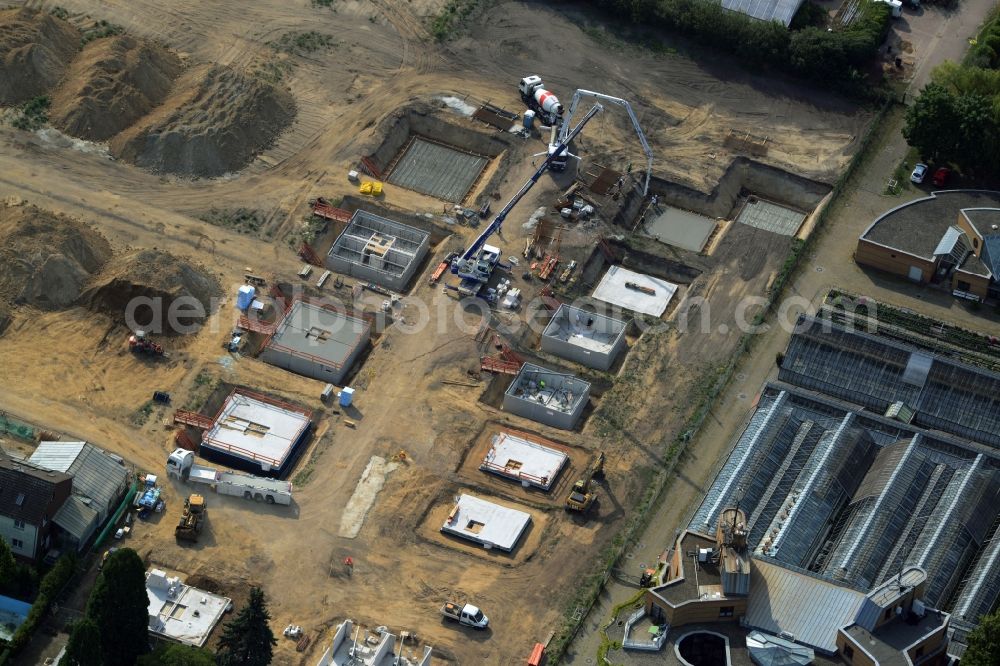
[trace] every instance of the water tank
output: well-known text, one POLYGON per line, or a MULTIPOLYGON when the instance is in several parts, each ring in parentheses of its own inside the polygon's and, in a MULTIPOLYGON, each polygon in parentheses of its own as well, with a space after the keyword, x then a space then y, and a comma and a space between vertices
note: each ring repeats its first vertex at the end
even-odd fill
POLYGON ((237 296, 237 308, 242 311, 247 310, 250 306, 254 299, 256 291, 254 286, 250 285, 244 285, 239 288, 237 296))
POLYGON ((531 109, 524 111, 523 116, 523 124, 524 128, 529 130, 532 129, 535 118, 535 112, 531 109))
POLYGON ((339 405, 342 407, 347 407, 351 406, 353 398, 354 389, 349 387, 345 387, 340 391, 339 398, 339 405))

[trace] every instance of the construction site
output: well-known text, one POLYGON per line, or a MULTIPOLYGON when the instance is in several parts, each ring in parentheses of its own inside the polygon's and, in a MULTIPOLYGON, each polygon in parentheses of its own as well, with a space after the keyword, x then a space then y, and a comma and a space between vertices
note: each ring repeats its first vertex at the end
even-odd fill
MULTIPOLYGON (((870 113, 830 96, 803 101, 791 88, 743 72, 724 82, 684 56, 621 55, 602 47, 567 14, 543 5, 498 3, 474 12, 463 32, 441 46, 426 28, 446 1, 315 4, 61 0, 59 5, 31 0, 0 12, 0 53, 30 45, 49 54, 29 76, 0 75, 0 101, 12 115, 35 96, 51 97, 47 122, 35 131, 0 126, 0 363, 15 381, 0 387, 0 410, 31 427, 0 432, 2 448, 28 459, 44 431, 54 440, 91 442, 122 458, 144 481, 129 515, 143 515, 122 538, 150 565, 150 602, 172 589, 240 608, 252 584, 265 588, 274 626, 300 629, 275 647, 275 664, 338 664, 361 645, 373 666, 402 649, 409 663, 516 664, 567 641, 578 588, 632 513, 667 445, 679 432, 706 377, 739 343, 736 304, 767 293, 796 238, 803 238, 870 119, 870 113), (177 531, 196 490, 211 517, 187 540, 177 531), (533 43, 559 42, 562 62, 545 64, 533 43), (329 36, 315 51, 287 47, 311 32, 329 36), (450 618, 441 607, 457 599, 481 611, 450 618), (89 38, 101 21, 115 22, 114 34, 89 38), (746 127, 768 140, 746 141, 746 127)), ((39 664, 66 643, 62 625, 29 646, 39 664)), ((215 610, 198 621, 208 648, 217 641, 215 610)), ((170 620, 152 630, 170 637, 170 620)))

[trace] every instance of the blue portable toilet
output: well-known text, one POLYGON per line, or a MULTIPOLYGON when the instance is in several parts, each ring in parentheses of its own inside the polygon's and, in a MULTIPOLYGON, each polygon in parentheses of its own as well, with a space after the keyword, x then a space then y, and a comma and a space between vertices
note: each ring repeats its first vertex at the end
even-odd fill
POLYGON ((532 129, 533 123, 536 115, 534 110, 528 109, 523 114, 523 125, 525 129, 530 130, 532 129))
POLYGON ((347 407, 351 406, 353 398, 354 389, 349 387, 345 387, 340 391, 339 398, 339 405, 342 407, 347 407))
POLYGON ((254 299, 256 291, 254 286, 250 285, 244 285, 239 288, 237 296, 237 308, 241 311, 246 311, 250 306, 254 299))

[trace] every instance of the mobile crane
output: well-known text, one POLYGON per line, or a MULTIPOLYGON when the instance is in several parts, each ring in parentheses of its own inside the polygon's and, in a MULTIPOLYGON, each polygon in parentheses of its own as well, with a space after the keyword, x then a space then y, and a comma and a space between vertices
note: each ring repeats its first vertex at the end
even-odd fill
POLYGON ((648 194, 649 184, 653 163, 653 155, 645 135, 631 106, 627 100, 584 89, 578 89, 574 94, 560 131, 560 142, 567 143, 567 131, 573 116, 582 97, 592 97, 607 102, 617 104, 624 107, 638 136, 647 160, 646 175, 643 188, 643 196, 648 194))
POLYGON ((494 269, 500 264, 501 249, 485 242, 495 233, 499 233, 507 216, 514 207, 538 181, 545 171, 567 151, 569 143, 581 132, 584 127, 604 107, 599 103, 595 103, 575 128, 566 132, 558 145, 552 149, 537 170, 463 253, 452 259, 451 272, 460 278, 460 285, 456 289, 462 296, 480 296, 494 269))

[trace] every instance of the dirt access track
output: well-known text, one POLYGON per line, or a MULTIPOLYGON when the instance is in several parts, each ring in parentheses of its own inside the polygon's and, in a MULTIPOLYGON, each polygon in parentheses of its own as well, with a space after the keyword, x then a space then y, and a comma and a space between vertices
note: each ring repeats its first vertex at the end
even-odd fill
MULTIPOLYGON (((130 543, 154 563, 208 580, 235 596, 250 583, 262 583, 270 597, 275 630, 295 622, 315 637, 309 653, 299 654, 288 640, 279 644, 275 664, 314 663, 332 625, 344 618, 416 632, 442 656, 463 664, 515 664, 559 625, 566 605, 598 552, 609 543, 644 484, 637 460, 649 462, 685 415, 684 397, 707 367, 722 360, 739 332, 663 336, 630 352, 647 362, 634 393, 649 405, 630 416, 626 442, 608 441, 589 420, 580 433, 552 432, 479 403, 479 390, 442 381, 469 382, 465 369, 477 364, 475 313, 455 319, 455 301, 426 285, 426 271, 411 296, 448 315, 444 324, 410 335, 402 325, 389 329, 352 383, 359 388, 355 430, 317 401, 322 384, 222 350, 234 321, 231 301, 212 313, 198 334, 169 339, 171 357, 158 364, 124 353, 119 322, 103 313, 79 307, 45 312, 21 303, 0 340, 0 367, 19 381, 0 385, 0 410, 116 451, 141 469, 159 472, 172 445, 168 411, 146 407, 153 390, 169 390, 177 407, 196 406, 220 380, 272 393, 318 410, 318 435, 298 465, 294 507, 261 507, 211 495, 207 534, 196 547, 178 547, 171 536, 186 488, 166 485, 167 513, 138 528, 130 543), (609 447, 607 497, 591 521, 566 514, 556 501, 541 502, 465 472, 462 465, 488 421, 529 431, 585 452, 609 447), (428 514, 459 492, 499 497, 540 517, 522 554, 473 553, 422 532, 428 514), (408 458, 388 472, 356 538, 345 537, 344 512, 374 455, 387 460, 402 449, 408 458), (436 612, 444 597, 468 597, 481 605, 492 619, 492 631, 478 634, 445 624, 436 612), (347 555, 355 560, 353 576, 345 577, 341 564, 347 555)), ((520 112, 515 86, 521 76, 537 72, 566 102, 579 85, 628 98, 637 110, 657 157, 656 175, 708 193, 736 155, 724 146, 731 129, 769 137, 768 154, 754 159, 821 181, 831 181, 853 151, 869 115, 820 93, 759 78, 703 66, 678 55, 666 57, 590 37, 572 16, 536 4, 498 3, 474 18, 456 39, 437 46, 426 28, 446 0, 334 0, 334 10, 281 0, 164 3, 152 0, 32 0, 24 5, 119 23, 127 35, 161 44, 187 63, 212 63, 244 72, 279 72, 298 109, 291 127, 245 169, 226 178, 194 180, 156 174, 110 159, 102 146, 42 133, 0 129, 0 194, 79 219, 97 228, 120 257, 151 247, 208 268, 230 300, 246 268, 292 281, 300 263, 289 249, 288 237, 299 229, 309 198, 350 194, 345 173, 386 139, 377 133, 387 117, 415 103, 431 103, 443 96, 483 100, 520 112), (195 220, 213 207, 260 210, 263 223, 253 237, 195 220), (291 53, 267 45, 310 30, 331 36, 326 49, 291 53)), ((623 112, 610 108, 587 130, 577 150, 585 159, 621 169, 644 161, 623 112)), ((709 278, 695 285, 702 293, 719 295, 720 312, 742 294, 762 292, 781 258, 774 255, 739 281, 709 278)), ((546 177, 509 218, 509 243, 523 242, 521 224, 536 207, 550 202, 558 184, 546 177)), ((531 172, 530 157, 542 144, 515 146, 507 176, 496 185, 506 200, 531 172)), ((441 213, 442 201, 389 185, 383 203, 413 213, 441 213)), ((750 245, 734 240, 718 262, 739 276, 750 245)), ((489 132, 445 108, 451 121, 489 132)), ((462 246, 469 230, 455 226, 459 237, 445 243, 462 246)), ((593 239, 580 232, 577 247, 593 248, 593 239)))

